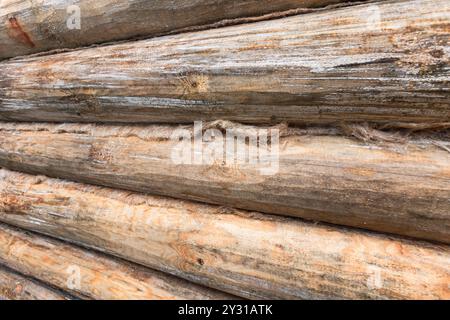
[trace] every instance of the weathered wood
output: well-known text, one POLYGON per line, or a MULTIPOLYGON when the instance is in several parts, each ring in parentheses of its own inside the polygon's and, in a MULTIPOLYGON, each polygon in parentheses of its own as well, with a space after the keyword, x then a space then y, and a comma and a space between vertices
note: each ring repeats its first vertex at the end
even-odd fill
MULTIPOLYGON (((0 209, 0 220, 19 226, 100 249, 133 261, 247 298, 320 299, 326 298, 417 299, 450 299, 450 248, 445 245, 434 245, 418 241, 409 241, 352 230, 303 222, 299 219, 285 218, 166 198, 150 196, 11 172, 3 170, 1 174, 0 209)), ((24 250, 18 242, 13 247, 0 245, 0 250, 12 252, 8 257, 24 250)))
POLYGON ((27 278, 12 271, 7 268, 0 266, 0 300, 69 300, 72 298, 68 295, 57 291, 48 287, 44 284, 27 278))
MULTIPOLYGON (((266 149, 247 145, 244 139, 236 144, 242 148, 236 163, 218 153, 208 162, 179 163, 173 157, 175 150, 181 146, 197 156, 202 154, 191 141, 179 142, 171 137, 178 127, 166 126, 113 126, 0 123, 0 166, 14 170, 112 187, 199 201, 275 214, 295 216, 338 224, 450 243, 450 167, 449 142, 429 141, 413 137, 409 142, 377 144, 339 136, 301 135, 295 131, 281 137, 273 150, 278 151, 278 158, 270 155, 260 157, 258 163, 245 160, 246 149, 255 155, 266 149)), ((235 126, 236 134, 251 136, 253 127, 235 126)), ((214 145, 206 141, 206 131, 202 146, 204 151, 214 145)))
MULTIPOLYGON (((78 1, 52 0, 27 1, 23 0, 2 0, 0 4, 0 59, 50 50, 64 48, 74 48, 99 43, 145 36, 151 36, 180 31, 186 28, 215 23, 225 19, 233 19, 222 23, 227 24, 239 23, 241 18, 263 15, 287 10, 313 8, 344 2, 340 0, 238 0, 200 0, 196 1, 188 0, 161 0, 157 1, 141 0, 82 0, 78 1), (69 6, 76 5, 79 9, 80 25, 75 25, 73 19, 77 15, 69 6)), ((271 18, 267 16, 260 19, 271 18)))
MULTIPOLYGON (((114 258, 80 248, 38 235, 28 234, 13 228, 0 224, 0 262, 5 265, 23 274, 28 275, 78 296, 96 299, 130 299, 137 300, 150 299, 154 300, 163 299, 228 299, 232 296, 217 291, 199 286, 177 278, 114 258)), ((39 219, 33 223, 39 224, 39 219)))
POLYGON ((24 59, 0 64, 0 119, 20 121, 109 122, 159 122, 186 123, 195 120, 213 120, 222 119, 250 123, 276 122, 283 121, 294 123, 327 123, 339 121, 369 121, 382 123, 401 122, 432 123, 450 120, 450 105, 449 84, 450 2, 446 0, 410 0, 367 4, 255 23, 164 37, 42 57, 24 59))

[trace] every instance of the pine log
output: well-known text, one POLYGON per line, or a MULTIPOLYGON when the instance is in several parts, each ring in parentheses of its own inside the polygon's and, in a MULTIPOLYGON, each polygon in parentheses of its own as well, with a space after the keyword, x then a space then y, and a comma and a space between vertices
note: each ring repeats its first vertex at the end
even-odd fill
POLYGON ((0 266, 0 300, 71 300, 71 297, 68 295, 48 287, 44 284, 38 282, 27 278, 7 268, 0 266))
POLYGON ((0 119, 19 121, 84 122, 148 122, 190 123, 196 120, 212 120, 221 119, 249 123, 285 122, 298 124, 309 123, 332 123, 338 121, 368 121, 386 124, 394 122, 432 123, 450 120, 449 69, 450 41, 450 2, 446 0, 408 0, 366 4, 248 24, 157 38, 41 57, 21 59, 0 64, 0 119))
MULTIPOLYGON (((278 151, 278 157, 261 156, 259 162, 251 162, 245 159, 246 151, 263 154, 264 148, 249 145, 243 140, 237 141, 241 153, 236 153, 237 162, 216 152, 208 162, 198 157, 202 151, 190 140, 180 142, 172 137, 180 127, 170 126, 121 126, 0 123, 0 166, 13 170, 134 191, 168 196, 281 215, 286 215, 443 242, 450 243, 450 143, 416 138, 406 141, 387 143, 364 142, 341 136, 301 135, 295 131, 280 137, 278 145, 273 150, 278 151), (180 163, 173 157, 180 146, 196 157, 190 163, 180 163)), ((250 134, 256 127, 236 125, 234 134, 250 134)), ((214 144, 206 142, 206 130, 202 146, 204 152, 214 144)))
MULTIPOLYGON (((108 300, 127 299, 137 300, 182 299, 230 299, 229 295, 196 285, 180 279, 154 271, 114 258, 110 257, 45 237, 27 233, 8 226, 0 224, 0 263, 23 274, 33 277, 82 298, 104 299, 108 300)), ((35 224, 40 225, 39 220, 34 220, 35 224)))
MULTIPOLYGON (((74 48, 99 43, 146 36, 153 36, 173 32, 179 32, 186 28, 190 28, 219 22, 225 19, 230 19, 220 24, 229 24, 257 20, 257 18, 245 19, 249 17, 275 13, 275 16, 283 11, 292 10, 302 11, 308 8, 315 8, 338 3, 343 0, 242 0, 238 1, 232 0, 161 0, 157 1, 141 0, 90 0, 70 1, 52 0, 48 1, 3 0, 0 4, 0 60, 5 58, 62 48, 74 48), (79 11, 75 11, 70 5, 75 5, 79 11), (74 19, 80 17, 79 26, 74 19)), ((271 15, 259 19, 269 19, 271 15)))
MULTIPOLYGON (((298 219, 278 217, 161 197, 151 196, 18 173, 1 170, 0 220, 18 226, 96 248, 132 261, 246 298, 291 299, 450 299, 450 246, 436 245, 418 241, 411 241, 342 228, 304 222, 298 219)), ((8 257, 22 252, 22 246, 15 242, 13 248, 0 245, 8 257)), ((9 243, 7 239, 0 236, 0 241, 9 243)))

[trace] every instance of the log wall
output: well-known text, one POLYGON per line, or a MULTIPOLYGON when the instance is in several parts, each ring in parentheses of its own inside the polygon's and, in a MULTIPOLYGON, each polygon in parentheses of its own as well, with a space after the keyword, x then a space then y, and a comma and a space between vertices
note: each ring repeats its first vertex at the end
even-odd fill
POLYGON ((45 285, 34 280, 31 280, 23 276, 18 274, 11 270, 0 266, 0 300, 69 300, 72 298, 68 295, 50 288, 45 285))
POLYGON ((55 0, 37 0, 33 1, 17 0, 3 0, 0 5, 0 59, 55 49, 75 48, 98 43, 115 41, 145 36, 153 36, 171 32, 179 32, 186 28, 190 28, 220 22, 224 25, 255 20, 258 18, 246 19, 245 18, 269 14, 258 19, 265 19, 270 18, 270 14, 292 10, 300 12, 308 8, 316 8, 341 2, 341 0, 272 0, 268 1, 254 0, 174 0, 160 0, 156 1, 140 0, 79 0, 75 1, 55 0), (80 26, 74 24, 75 11, 70 6, 75 5, 79 8, 80 26))
MULTIPOLYGON (((166 198, 144 195, 23 174, 1 170, 0 220, 15 225, 109 252, 135 262, 246 298, 281 299, 449 299, 450 263, 449 247, 417 241, 408 241, 382 235, 304 222, 299 219, 285 218, 166 198)), ((15 242, 11 245, 0 246, 6 259, 16 260, 27 252, 20 243, 15 242)), ((65 249, 58 254, 55 264, 65 263, 67 254, 65 249)), ((116 268, 102 268, 107 284, 114 279, 107 270, 116 268)), ((11 243, 11 236, 1 235, 0 242, 11 243)), ((35 249, 34 241, 25 245, 35 249)), ((40 254, 35 259, 41 261, 40 254)))
MULTIPOLYGON (((234 159, 225 158, 219 153, 212 155, 209 162, 197 157, 213 146, 200 136, 202 151, 190 140, 180 142, 173 137, 181 127, 163 126, 110 126, 0 123, 0 166, 14 170, 135 191, 162 195, 269 213, 293 216, 385 232, 450 243, 450 157, 448 152, 450 137, 440 145, 439 141, 418 139, 388 143, 365 142, 341 136, 311 134, 303 135, 292 132, 280 137, 278 146, 274 146, 275 156, 262 154, 263 148, 248 146, 244 139, 235 143, 245 151, 233 153, 234 159), (178 163, 176 150, 187 150, 192 155, 187 162, 178 163), (253 154, 262 153, 257 162, 245 159, 247 150, 253 154)), ((236 126, 230 129, 233 134, 251 136, 256 128, 236 126)), ((181 128, 196 135, 191 126, 181 128)))
MULTIPOLYGON (((0 228, 0 262, 8 267, 35 278, 83 298, 88 298, 110 300, 122 299, 141 300, 156 300, 163 299, 167 300, 182 299, 230 299, 229 295, 195 285, 186 281, 97 253, 72 246, 58 241, 21 231, 2 224, 0 228)), ((39 224, 39 220, 34 220, 34 223, 39 224)))
MULTIPOLYGON (((154 122, 188 123, 197 120, 214 120, 221 119, 250 123, 270 123, 284 121, 297 124, 330 123, 345 121, 367 121, 388 124, 395 122, 431 123, 450 122, 449 69, 449 44, 450 2, 446 0, 407 0, 365 4, 286 18, 157 38, 41 57, 27 58, 0 64, 0 119, 21 121, 94 122, 154 122)), ((257 8, 265 7, 258 0, 257 8)))

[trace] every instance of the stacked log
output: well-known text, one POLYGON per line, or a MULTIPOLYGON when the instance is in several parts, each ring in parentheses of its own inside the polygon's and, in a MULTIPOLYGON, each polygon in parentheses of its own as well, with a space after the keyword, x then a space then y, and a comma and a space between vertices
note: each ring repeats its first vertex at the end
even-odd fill
POLYGON ((71 297, 61 292, 59 292, 49 287, 42 283, 30 279, 1 266, 0 267, 0 300, 70 300, 71 297))
POLYGON ((157 1, 137 0, 104 0, 100 1, 84 0, 77 1, 73 4, 58 0, 44 1, 3 0, 0 7, 0 59, 46 51, 54 49, 76 48, 100 43, 188 31, 262 20, 305 12, 311 12, 328 5, 338 4, 346 1, 340 0, 274 0, 261 2, 256 0, 242 0, 237 3, 231 0, 202 0, 198 1, 178 0, 161 0, 157 1), (78 16, 83 20, 78 22, 75 20, 78 16))
POLYGON ((24 233, 0 224, 0 263, 20 272, 62 289, 81 298, 86 298, 110 300, 119 299, 167 299, 230 299, 231 296, 205 288, 132 264, 110 257, 106 257, 98 253, 92 252, 40 236, 24 233))
POLYGON ((449 48, 450 2, 443 0, 415 0, 346 2, 339 0, 278 0, 274 1, 174 0, 79 0, 73 6, 63 1, 5 1, 0 3, 0 175, 0 299, 440 299, 450 299, 450 142, 449 48))
POLYGON ((79 51, 2 63, 0 67, 0 119, 23 121, 117 122, 162 122, 191 123, 195 120, 215 120, 220 119, 252 123, 277 122, 284 121, 295 124, 330 123, 345 121, 371 121, 386 124, 394 122, 408 123, 431 123, 450 122, 450 106, 448 96, 449 59, 448 46, 450 39, 448 24, 450 13, 450 3, 445 0, 408 0, 347 7, 339 9, 217 29, 95 48, 79 51), (380 19, 376 24, 372 18, 377 12, 380 19))
MULTIPOLYGON (((287 132, 286 137, 280 137, 276 170, 268 176, 260 173, 265 169, 269 169, 273 163, 262 161, 258 163, 225 161, 221 153, 215 153, 210 161, 179 163, 173 157, 174 150, 185 149, 193 155, 198 146, 190 139, 181 142, 173 137, 180 128, 169 126, 111 126, 68 124, 9 124, 0 124, 0 166, 14 170, 141 192, 163 195, 269 213, 292 216, 426 239, 450 243, 450 158, 448 152, 435 144, 450 142, 445 140, 411 138, 408 142, 395 142, 385 145, 363 142, 340 136, 306 134, 302 131, 287 132)), ((238 127, 230 127, 244 136, 251 136, 256 127, 238 127)), ((243 148, 259 148, 248 144, 243 139, 235 142, 243 148)), ((202 149, 206 150, 212 145, 201 137, 202 149)), ((196 135, 192 126, 183 128, 196 135)), ((257 150, 249 151, 257 155, 257 150)))
POLYGON ((134 194, 127 192, 1 170, 3 180, 0 191, 0 221, 85 245, 166 272, 246 298, 283 299, 324 299, 337 298, 358 299, 371 298, 450 299, 450 292, 447 285, 450 279, 450 251, 448 246, 433 245, 418 241, 414 242, 364 232, 308 223, 297 220, 167 198, 134 194))

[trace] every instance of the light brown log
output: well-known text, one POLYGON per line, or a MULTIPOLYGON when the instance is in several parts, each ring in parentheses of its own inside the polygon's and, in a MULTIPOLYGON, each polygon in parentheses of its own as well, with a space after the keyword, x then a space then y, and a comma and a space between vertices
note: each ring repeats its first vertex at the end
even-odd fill
POLYGON ((7 268, 0 266, 0 300, 69 300, 72 298, 68 295, 57 291, 48 287, 44 284, 20 275, 7 268))
MULTIPOLYGON (((45 237, 27 233, 5 225, 0 224, 0 262, 5 265, 23 274, 28 275, 78 296, 99 299, 115 300, 120 299, 146 300, 199 299, 231 299, 229 295, 193 284, 181 279, 110 257, 45 237)), ((35 219, 33 223, 40 224, 35 219)))
MULTIPOLYGON (((418 241, 409 241, 352 230, 303 222, 298 219, 277 217, 166 198, 143 195, 17 173, 1 170, 0 220, 19 226, 103 250, 133 261, 247 298, 318 299, 338 298, 357 299, 450 299, 450 248, 446 245, 434 245, 418 241)), ((21 253, 22 247, 17 243, 12 246, 0 246, 7 258, 21 253)), ((0 236, 0 242, 9 243, 7 238, 0 236)))
POLYGON ((409 0, 374 3, 242 25, 163 37, 66 53, 20 60, 0 64, 0 119, 21 121, 94 122, 153 122, 190 123, 196 120, 213 120, 222 119, 248 123, 286 122, 298 124, 329 123, 344 121, 368 121, 388 124, 395 122, 435 123, 450 120, 449 72, 450 4, 449 0, 409 0))
MULTIPOLYGON (((224 25, 248 21, 258 20, 257 18, 247 19, 249 17, 275 13, 275 17, 281 11, 297 9, 299 13, 308 8, 316 8, 345 1, 337 0, 198 0, 161 0, 157 1, 141 0, 82 0, 78 1, 46 0, 27 1, 23 0, 2 0, 0 4, 0 59, 55 49, 74 48, 99 43, 145 36, 153 36, 173 32, 179 32, 186 28, 190 28, 219 22, 225 19, 232 19, 220 22, 224 25), (80 26, 71 25, 74 12, 70 5, 76 5, 80 11, 80 26)), ((270 15, 259 19, 269 19, 270 15)))
MULTIPOLYGON (((261 157, 259 162, 253 163, 245 159, 246 149, 253 154, 263 151, 256 146, 248 146, 244 140, 237 142, 245 150, 238 154, 236 163, 218 153, 214 155, 212 161, 195 163, 192 157, 190 163, 179 163, 173 158, 174 152, 180 145, 198 155, 190 141, 179 142, 171 137, 178 127, 166 126, 113 126, 0 123, 0 166, 14 170, 135 191, 162 195, 269 213, 293 216, 443 242, 450 244, 450 136, 447 142, 413 138, 408 142, 385 143, 365 142, 340 136, 310 134, 302 135, 293 129, 280 138, 279 146, 274 146, 279 158, 261 157), (274 172, 262 172, 272 166, 274 172)), ((251 136, 253 127, 232 125, 229 129, 234 134, 251 136)), ((213 145, 203 140, 203 151, 213 145)))

